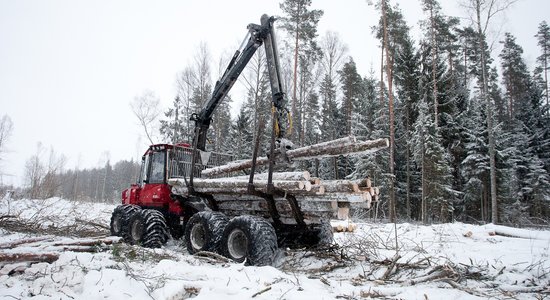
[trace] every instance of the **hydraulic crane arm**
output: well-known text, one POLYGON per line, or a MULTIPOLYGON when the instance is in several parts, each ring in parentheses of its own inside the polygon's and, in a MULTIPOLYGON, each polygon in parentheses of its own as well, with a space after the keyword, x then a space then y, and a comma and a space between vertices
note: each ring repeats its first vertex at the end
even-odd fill
MULTIPOLYGON (((261 25, 251 24, 247 27, 249 31, 243 47, 236 51, 231 60, 223 75, 216 84, 213 93, 211 97, 200 112, 192 114, 191 120, 195 122, 195 136, 197 148, 204 151, 206 146, 207 133, 215 110, 223 99, 225 98, 243 70, 259 47, 263 44, 265 47, 268 69, 273 100, 273 105, 276 111, 278 124, 283 124, 282 119, 285 113, 285 103, 279 68, 279 60, 273 26, 275 18, 264 15, 261 18, 261 25)), ((277 134, 278 139, 284 137, 285 130, 281 127, 277 134)))

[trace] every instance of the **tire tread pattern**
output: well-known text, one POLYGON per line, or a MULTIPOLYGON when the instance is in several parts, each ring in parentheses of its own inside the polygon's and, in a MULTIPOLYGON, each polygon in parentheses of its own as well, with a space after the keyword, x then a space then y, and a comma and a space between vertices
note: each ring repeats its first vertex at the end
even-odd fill
POLYGON ((278 248, 277 237, 275 230, 271 223, 260 217, 246 215, 233 218, 229 223, 224 232, 222 242, 223 248, 223 255, 229 258, 234 259, 230 256, 228 248, 228 238, 231 231, 237 228, 243 231, 248 240, 248 246, 246 258, 247 262, 247 265, 262 266, 271 265, 275 257, 275 254, 278 248))
POLYGON ((229 218, 224 214, 220 212, 210 211, 202 211, 195 214, 190 218, 185 227, 185 240, 188 252, 193 254, 199 251, 206 251, 219 253, 223 232, 229 221, 229 218), (202 249, 197 250, 193 248, 189 239, 193 226, 200 222, 206 231, 205 236, 206 240, 202 249))
POLYGON ((111 217, 110 226, 110 231, 111 235, 116 236, 124 236, 124 232, 128 230, 127 224, 130 217, 136 212, 140 210, 140 207, 135 205, 129 204, 123 204, 116 207, 113 212, 111 217), (119 232, 116 232, 113 227, 114 222, 116 217, 120 217, 120 226, 121 228, 119 232))

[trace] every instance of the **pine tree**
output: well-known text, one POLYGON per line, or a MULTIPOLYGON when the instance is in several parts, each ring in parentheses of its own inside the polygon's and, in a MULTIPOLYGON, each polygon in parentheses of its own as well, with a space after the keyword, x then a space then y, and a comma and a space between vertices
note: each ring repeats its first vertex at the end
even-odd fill
POLYGON ((539 65, 540 72, 543 74, 544 82, 544 94, 546 98, 546 114, 550 108, 549 95, 549 87, 548 76, 550 57, 550 27, 545 20, 540 23, 538 31, 535 36, 538 41, 538 45, 541 49, 541 55, 537 57, 537 62, 539 65))
MULTIPOLYGON (((320 53, 320 51, 315 40, 317 36, 317 25, 323 14, 323 10, 309 10, 312 0, 286 0, 279 5, 285 16, 281 18, 282 22, 282 26, 293 38, 294 57, 293 80, 292 105, 291 113, 294 119, 297 120, 300 125, 302 117, 299 110, 300 104, 304 102, 304 98, 298 99, 297 89, 299 85, 298 80, 302 76, 298 74, 298 66, 301 64, 300 72, 305 73, 309 71, 306 64, 304 64, 306 58, 315 61, 320 53)), ((293 139, 295 141, 299 140, 299 135, 295 135, 293 139)))
POLYGON ((505 89, 505 98, 507 106, 507 124, 512 124, 513 119, 517 118, 525 123, 529 121, 530 115, 533 108, 529 100, 529 84, 530 76, 525 63, 522 58, 523 50, 516 42, 516 38, 509 33, 505 33, 505 38, 502 51, 499 56, 501 59, 503 85, 505 89))

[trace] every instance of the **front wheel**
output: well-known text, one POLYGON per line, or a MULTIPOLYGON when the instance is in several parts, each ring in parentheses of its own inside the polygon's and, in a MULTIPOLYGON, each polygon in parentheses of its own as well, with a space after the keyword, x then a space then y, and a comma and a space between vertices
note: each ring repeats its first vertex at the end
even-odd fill
POLYGON ((127 223, 130 217, 136 212, 140 210, 139 206, 128 204, 124 204, 116 207, 113 212, 111 217, 110 226, 110 231, 111 235, 116 236, 123 236, 124 231, 127 231, 127 223))
POLYGON ((263 266, 272 264, 277 250, 277 238, 275 230, 271 224, 263 218, 250 216, 240 216, 232 219, 228 224, 223 234, 222 243, 222 254, 227 257, 237 262, 243 262, 246 260, 247 265, 263 266))
POLYGON ((124 236, 125 241, 131 244, 140 245, 149 248, 160 248, 168 239, 168 228, 164 217, 162 213, 158 211, 150 209, 144 209, 132 215, 128 222, 128 229, 124 236))

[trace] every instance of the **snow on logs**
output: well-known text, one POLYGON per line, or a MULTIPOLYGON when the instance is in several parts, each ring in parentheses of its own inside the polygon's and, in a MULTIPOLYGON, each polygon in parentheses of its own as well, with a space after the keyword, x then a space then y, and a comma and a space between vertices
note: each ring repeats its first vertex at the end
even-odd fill
MULTIPOLYGON (((277 172, 273 173, 273 185, 276 189, 285 193, 285 196, 275 195, 275 198, 282 198, 286 197, 286 193, 295 197, 298 202, 302 201, 348 203, 366 203, 369 208, 371 202, 376 201, 379 192, 378 188, 371 186, 371 182, 368 178, 361 180, 322 180, 310 176, 309 172, 305 171, 303 172, 277 172)), ((195 192, 206 194, 210 194, 216 199, 226 199, 225 194, 235 200, 245 200, 254 198, 249 195, 249 189, 248 176, 241 176, 237 177, 231 177, 211 179, 195 178, 193 182, 193 188, 195 192)), ((188 195, 189 193, 185 180, 178 178, 170 178, 169 183, 172 187, 173 193, 181 195, 188 195)), ((255 190, 263 193, 267 193, 267 174, 255 174, 253 185, 255 190)))
MULTIPOLYGON (((317 158, 322 158, 333 157, 343 155, 362 155, 369 154, 388 147, 389 143, 388 139, 383 138, 374 140, 362 141, 358 141, 356 137, 352 136, 347 137, 308 146, 286 151, 286 156, 292 160, 305 160, 317 158)), ((248 169, 252 167, 252 159, 231 162, 225 165, 220 166, 203 170, 202 175, 206 177, 210 177, 222 174, 248 169)), ((258 157, 256 161, 256 165, 265 165, 269 163, 268 157, 258 157)))

